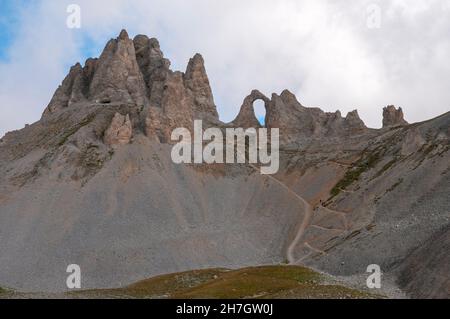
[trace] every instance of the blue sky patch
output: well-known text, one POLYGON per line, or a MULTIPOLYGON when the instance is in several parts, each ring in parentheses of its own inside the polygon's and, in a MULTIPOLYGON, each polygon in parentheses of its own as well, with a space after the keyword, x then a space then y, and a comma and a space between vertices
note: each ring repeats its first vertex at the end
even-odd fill
POLYGON ((22 1, 4 0, 0 0, 0 61, 5 61, 9 60, 8 52, 8 48, 12 45, 18 22, 18 15, 22 1))

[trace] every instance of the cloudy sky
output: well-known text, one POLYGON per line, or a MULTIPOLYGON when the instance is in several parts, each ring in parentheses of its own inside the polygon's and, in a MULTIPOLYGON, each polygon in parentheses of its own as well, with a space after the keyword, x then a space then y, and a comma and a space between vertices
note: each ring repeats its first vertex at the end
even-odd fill
POLYGON ((318 106, 327 111, 341 110, 343 114, 357 108, 363 120, 371 127, 381 127, 381 107, 392 104, 403 107, 407 120, 411 122, 428 119, 450 110, 450 0, 347 0, 343 1, 299 0, 266 1, 262 0, 135 0, 131 1, 113 0, 0 0, 0 135, 38 120, 54 92, 72 65, 79 61, 83 63, 87 57, 99 55, 108 39, 116 37, 122 28, 126 28, 131 36, 142 33, 159 39, 164 53, 172 62, 173 69, 184 70, 190 57, 199 51, 204 57, 222 121, 231 121, 236 115, 243 99, 252 89, 257 88, 267 95, 287 88, 296 94, 302 105, 318 106), (66 25, 68 4, 78 4, 81 9, 81 29, 69 29, 66 25))

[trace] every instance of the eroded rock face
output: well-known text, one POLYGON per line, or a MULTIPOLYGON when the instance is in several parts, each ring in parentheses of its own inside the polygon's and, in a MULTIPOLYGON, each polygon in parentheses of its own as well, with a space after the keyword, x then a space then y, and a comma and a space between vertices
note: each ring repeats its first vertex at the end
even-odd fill
POLYGON ((138 35, 132 41, 128 36, 127 31, 123 30, 118 37, 109 41, 99 59, 88 59, 83 67, 78 63, 72 68, 62 84, 55 93, 49 105, 44 112, 43 117, 55 114, 77 103, 85 103, 87 107, 93 104, 123 104, 136 105, 142 109, 142 116, 140 120, 143 124, 144 130, 149 137, 156 137, 162 142, 169 142, 172 130, 178 127, 192 128, 194 119, 203 119, 206 125, 220 125, 219 119, 203 58, 200 54, 196 54, 189 62, 185 72, 173 72, 170 68, 170 61, 164 57, 157 39, 149 38, 144 35, 138 35))
POLYGON ((43 116, 55 113, 74 104, 74 103, 86 101, 89 95, 89 84, 97 66, 97 59, 88 59, 85 64, 84 68, 78 63, 71 68, 69 73, 56 91, 48 106, 45 110, 43 116))
POLYGON ((355 134, 363 132, 368 128, 366 126, 359 116, 358 112, 359 111, 355 110, 353 111, 348 113, 345 119, 343 128, 350 134, 355 134))
POLYGON ((255 115, 253 105, 254 101, 260 99, 265 102, 266 112, 266 124, 267 128, 279 128, 281 141, 284 143, 289 143, 294 142, 302 138, 344 136, 361 134, 367 131, 367 128, 359 116, 357 111, 350 112, 345 119, 342 117, 340 112, 331 113, 327 113, 318 108, 312 108, 303 106, 297 99, 295 95, 286 89, 279 95, 275 94, 269 99, 260 92, 254 89, 250 95, 245 98, 239 114, 231 124, 237 127, 261 127, 255 115))
POLYGON ((187 90, 187 94, 190 95, 194 103, 194 112, 198 119, 208 118, 212 120, 218 120, 218 115, 208 77, 205 69, 203 57, 199 54, 196 54, 189 62, 184 77, 184 83, 187 90))
MULTIPOLYGON (((195 120, 203 120, 205 127, 215 126, 224 127, 224 123, 220 122, 206 70, 203 57, 199 54, 190 59, 185 72, 175 72, 170 69, 170 61, 164 57, 157 39, 138 34, 132 41, 124 29, 117 38, 109 41, 99 59, 88 59, 84 67, 77 63, 58 89, 44 113, 44 117, 56 113, 78 103, 107 105, 120 103, 139 106, 142 110, 139 121, 144 132, 151 138, 155 138, 164 143, 170 143, 171 133, 175 128, 183 127, 191 129, 195 120)), ((367 128, 359 117, 357 111, 350 112, 344 119, 339 111, 335 113, 327 113, 318 108, 305 107, 299 102, 294 94, 287 90, 278 95, 274 93, 270 99, 255 89, 244 101, 238 116, 231 124, 236 127, 261 127, 254 113, 253 103, 258 99, 264 100, 266 110, 266 127, 271 128, 279 128, 282 142, 290 143, 302 138, 357 135, 366 132, 367 128)))
POLYGON ((68 75, 55 93, 50 103, 44 112, 43 117, 50 115, 79 102, 106 103, 118 102, 127 103, 133 103, 137 105, 143 105, 147 104, 147 92, 143 76, 137 63, 135 49, 133 41, 129 39, 126 31, 123 29, 118 38, 109 41, 99 59, 88 59, 83 67, 78 63, 72 67, 68 75))
POLYGON ((110 126, 105 132, 104 140, 105 144, 112 146, 117 146, 129 144, 131 140, 132 134, 132 124, 130 118, 128 114, 126 116, 119 114, 121 113, 116 113, 111 122, 110 126))
POLYGON ((266 108, 270 100, 258 90, 253 90, 250 95, 247 96, 244 100, 239 113, 236 119, 232 123, 233 126, 238 127, 247 128, 252 127, 256 128, 261 126, 255 115, 255 112, 253 104, 255 101, 260 100, 264 101, 266 108))
POLYGON ((401 153, 403 156, 407 156, 414 152, 418 151, 422 146, 426 144, 426 140, 425 139, 417 128, 412 128, 412 129, 408 131, 402 144, 401 153))
POLYGON ((383 128, 390 127, 406 125, 408 124, 408 122, 404 120, 404 115, 401 107, 397 109, 392 105, 388 106, 383 109, 383 128))
POLYGON ((149 38, 144 35, 139 35, 135 37, 133 41, 135 49, 137 61, 145 82, 149 99, 150 106, 155 107, 161 107, 161 103, 163 95, 165 82, 171 72, 170 69, 170 61, 164 58, 163 52, 161 50, 158 40, 154 38, 149 38))
MULTIPOLYGON (((190 59, 185 72, 175 72, 170 69, 170 61, 164 57, 157 39, 138 34, 132 41, 124 29, 117 38, 109 41, 99 59, 88 59, 83 68, 79 63, 72 67, 68 75, 58 89, 44 113, 44 117, 58 112, 78 103, 105 104, 122 103, 139 106, 143 111, 140 116, 141 127, 148 137, 155 138, 164 143, 169 143, 172 131, 179 127, 192 128, 194 120, 203 120, 204 127, 213 126, 224 127, 224 123, 220 122, 206 70, 203 57, 199 54, 190 59)), ((264 101, 266 109, 266 127, 271 128, 280 128, 281 143, 291 143, 304 138, 341 137, 352 136, 366 133, 368 129, 360 118, 357 111, 352 111, 345 117, 338 111, 334 113, 325 112, 318 108, 303 106, 291 91, 285 90, 279 95, 273 94, 270 99, 255 89, 245 99, 238 115, 231 125, 238 127, 260 127, 252 104, 259 99, 264 101)), ((408 124, 403 117, 402 109, 389 106, 383 110, 383 127, 389 127, 408 124)))
POLYGON ((161 108, 155 107, 150 107, 145 120, 147 137, 157 137, 162 143, 169 143, 171 138, 171 132, 176 128, 186 128, 192 130, 194 118, 193 99, 188 93, 184 85, 183 76, 181 72, 170 73, 164 85, 164 90, 161 101, 161 108))
POLYGON ((97 101, 108 100, 112 102, 117 102, 134 103, 137 105, 145 105, 147 99, 144 79, 137 62, 135 50, 133 42, 124 29, 117 39, 113 39, 109 41, 98 61, 97 68, 89 88, 89 94, 90 98, 97 101))
POLYGON ((157 95, 153 96, 154 88, 150 97, 153 102, 149 105, 145 122, 147 136, 152 137, 157 136, 161 142, 170 143, 171 133, 175 128, 186 128, 192 131, 194 120, 203 120, 205 127, 214 125, 217 126, 221 125, 204 65, 204 61, 201 55, 196 54, 189 62, 185 73, 168 71, 164 76, 164 80, 160 77, 161 83, 156 84, 157 95), (159 92, 160 85, 162 85, 163 90, 159 92))

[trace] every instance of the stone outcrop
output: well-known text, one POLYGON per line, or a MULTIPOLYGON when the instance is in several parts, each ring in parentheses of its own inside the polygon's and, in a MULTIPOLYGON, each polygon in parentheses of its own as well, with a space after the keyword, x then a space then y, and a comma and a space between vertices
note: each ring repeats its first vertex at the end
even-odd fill
POLYGON ((133 103, 144 106, 147 98, 144 79, 137 62, 135 50, 133 42, 128 35, 123 29, 118 38, 110 40, 106 46, 98 61, 97 68, 89 88, 89 97, 95 101, 102 102, 102 100, 110 102, 118 102, 133 103))
POLYGON ((219 119, 209 82, 204 65, 204 60, 200 54, 196 54, 189 62, 185 73, 168 71, 163 77, 159 78, 160 83, 156 83, 156 97, 154 97, 155 87, 154 82, 150 100, 154 101, 149 105, 145 122, 147 135, 150 137, 156 136, 161 142, 170 142, 171 133, 175 128, 182 127, 192 129, 194 120, 199 119, 204 121, 205 126, 212 125, 220 125, 219 119), (164 86, 161 92, 158 91, 161 84, 164 86))
POLYGON ((170 68, 170 61, 164 57, 157 39, 138 34, 132 41, 123 29, 118 38, 110 40, 99 58, 87 60, 83 68, 79 63, 72 67, 68 75, 55 93, 43 115, 44 118, 79 103, 83 102, 87 105, 98 104, 125 104, 138 106, 145 111, 141 120, 144 124, 147 135, 151 137, 156 137, 163 142, 169 142, 172 129, 179 127, 191 128, 194 119, 202 119, 206 124, 219 125, 219 118, 202 56, 197 53, 189 62, 185 72, 173 72, 170 68))
POLYGON ((266 124, 267 128, 279 128, 281 141, 285 143, 290 143, 303 138, 335 137, 362 134, 368 130, 363 121, 360 119, 357 111, 351 111, 344 119, 339 111, 332 113, 325 112, 318 108, 312 108, 303 106, 297 99, 295 95, 286 89, 279 95, 275 94, 269 99, 260 92, 254 89, 250 95, 246 97, 239 113, 235 120, 231 123, 233 126, 246 128, 251 127, 260 127, 259 121, 256 118, 254 111, 253 104, 256 100, 260 99, 265 102, 266 112, 266 124))
MULTIPOLYGON (((134 105, 142 110, 138 119, 144 132, 151 138, 157 138, 160 142, 169 143, 173 129, 179 127, 192 128, 194 119, 204 120, 204 126, 226 126, 219 119, 203 57, 196 53, 189 61, 185 72, 175 72, 170 69, 170 61, 165 58, 157 39, 138 34, 132 41, 124 29, 117 39, 110 39, 99 59, 88 59, 83 67, 78 63, 72 67, 68 75, 58 89, 44 113, 44 117, 58 112, 78 103, 107 105, 111 104, 118 105, 123 104, 134 105)), ((244 100, 239 114, 230 125, 247 128, 261 126, 255 115, 253 103, 259 99, 264 101, 266 109, 266 127, 280 129, 282 142, 288 143, 305 138, 342 137, 362 134, 369 131, 355 110, 343 117, 340 111, 333 113, 324 112, 320 108, 304 107, 290 91, 285 90, 279 95, 274 93, 270 99, 255 89, 244 100)), ((383 127, 388 127, 408 124, 403 118, 403 110, 390 106, 384 109, 383 127)))
POLYGON ((161 108, 155 107, 150 107, 145 120, 147 137, 157 137, 161 142, 168 143, 170 142, 171 134, 172 130, 179 127, 184 127, 190 129, 193 127, 194 114, 193 103, 191 96, 189 96, 184 84, 183 73, 179 72, 174 72, 169 75, 164 84, 164 90, 161 101, 161 108))
POLYGON ((129 144, 131 140, 132 134, 132 124, 130 118, 128 114, 124 116, 118 113, 116 113, 112 120, 110 125, 105 132, 104 137, 104 141, 106 145, 112 146, 116 146, 129 144))
POLYGON ((149 38, 144 35, 137 35, 133 41, 135 49, 137 62, 143 76, 145 83, 149 100, 150 106, 157 107, 161 107, 161 103, 164 91, 165 82, 171 72, 170 69, 170 61, 164 58, 163 52, 161 50, 158 40, 154 38, 149 38))
POLYGON ((244 100, 239 113, 235 120, 231 124, 235 127, 240 127, 245 128, 254 127, 256 128, 261 126, 257 118, 256 117, 254 108, 253 103, 258 100, 263 100, 267 108, 269 102, 270 104, 270 100, 258 90, 253 90, 250 95, 247 96, 244 100))
POLYGON ((108 42, 99 59, 88 59, 83 67, 78 63, 72 67, 68 75, 64 80, 62 84, 57 90, 48 106, 44 112, 43 117, 50 115, 79 102, 103 103, 107 104, 115 102, 126 103, 133 103, 137 105, 145 105, 147 101, 147 97, 144 79, 136 59, 135 47, 132 40, 130 40, 126 31, 122 31, 117 39, 112 39, 108 42))
POLYGON ((383 128, 407 125, 409 123, 408 122, 404 120, 404 115, 401 107, 397 109, 392 105, 388 106, 383 109, 383 128))
POLYGON ((194 105, 194 112, 196 117, 200 119, 208 119, 215 121, 219 119, 208 77, 205 69, 203 57, 199 54, 196 54, 189 62, 184 77, 184 84, 187 90, 187 93, 193 101, 194 105))
POLYGON ((98 59, 88 59, 83 67, 78 63, 71 68, 69 73, 58 88, 48 106, 44 112, 44 116, 57 112, 76 103, 86 101, 89 96, 89 84, 91 81, 97 66, 98 59))
POLYGON ((355 134, 363 132, 368 128, 366 126, 359 116, 359 114, 357 110, 353 111, 348 113, 344 121, 343 129, 350 134, 355 134))

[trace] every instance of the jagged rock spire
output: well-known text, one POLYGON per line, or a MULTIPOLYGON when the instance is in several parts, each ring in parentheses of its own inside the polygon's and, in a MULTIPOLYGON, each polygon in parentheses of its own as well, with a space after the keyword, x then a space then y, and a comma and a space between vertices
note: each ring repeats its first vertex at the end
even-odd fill
POLYGON ((124 29, 122 29, 119 35, 118 39, 121 40, 128 40, 129 38, 127 31, 124 29))
POLYGON ((132 40, 130 40, 126 31, 123 29, 118 38, 109 41, 99 59, 96 71, 91 83, 89 91, 90 98, 99 101, 106 99, 112 102, 117 102, 134 103, 138 105, 146 105, 146 92, 144 79, 137 62, 134 44, 132 40))
POLYGON ((206 71, 203 57, 197 53, 190 60, 187 66, 184 79, 185 85, 194 101, 194 110, 197 116, 204 117, 208 117, 214 120, 218 119, 218 115, 208 77, 206 71))
POLYGON ((407 125, 409 123, 408 122, 404 120, 404 115, 401 107, 397 109, 392 105, 388 106, 383 109, 383 128, 397 126, 407 125))
POLYGON ((353 110, 347 114, 346 119, 345 117, 346 130, 350 131, 351 134, 361 132, 367 129, 366 125, 364 123, 361 119, 357 110, 353 110))
POLYGON ((136 53, 136 58, 145 82, 150 104, 152 106, 161 107, 161 104, 165 83, 170 73, 170 61, 164 58, 163 52, 161 51, 159 43, 157 39, 148 37, 144 35, 137 35, 133 40, 136 53))
POLYGON ((73 85, 75 79, 78 75, 81 67, 78 62, 76 65, 72 66, 68 74, 56 91, 53 97, 48 106, 44 112, 44 114, 48 113, 55 112, 63 108, 68 106, 73 85))
MULTIPOLYGON (((129 104, 138 106, 142 113, 141 123, 145 123, 145 132, 149 135, 156 136, 162 141, 170 140, 171 131, 177 127, 191 127, 194 119, 200 119, 211 125, 221 125, 207 74, 203 57, 196 53, 189 61, 185 72, 173 72, 170 68, 170 61, 164 57, 157 39, 138 34, 132 41, 126 31, 122 30, 117 38, 109 40, 99 59, 88 59, 83 67, 79 64, 75 65, 56 92, 45 112, 44 116, 57 112, 78 103, 88 106, 94 104, 129 104)), ((232 124, 237 127, 259 127, 260 125, 254 113, 253 102, 258 99, 263 99, 266 107, 266 127, 271 128, 279 128, 282 135, 291 141, 305 137, 344 136, 363 133, 367 128, 359 117, 357 111, 350 112, 344 119, 339 112, 327 113, 318 108, 304 107, 290 91, 285 90, 279 95, 273 93, 271 100, 255 89, 244 101, 239 114, 232 124)), ((390 106, 386 111, 384 125, 393 125, 404 122, 402 112, 390 106)))
POLYGON ((157 39, 141 35, 137 36, 131 41, 126 30, 122 30, 117 38, 109 40, 99 59, 88 59, 84 67, 77 63, 70 71, 68 75, 56 92, 43 116, 47 116, 79 102, 100 103, 120 103, 133 104, 144 107, 149 114, 171 114, 178 104, 177 111, 186 116, 192 115, 196 119, 207 119, 212 122, 219 122, 219 119, 203 58, 200 54, 196 54, 189 62, 185 73, 170 71, 170 60, 165 59, 157 39), (174 104, 174 100, 166 91, 170 86, 172 94, 184 99, 174 104), (159 108, 161 111, 149 110, 153 108, 159 108))
POLYGON ((58 88, 44 112, 44 116, 57 112, 74 104, 88 100, 89 96, 89 85, 96 71, 98 59, 88 58, 83 68, 80 63, 78 63, 71 67, 69 73, 58 88))
POLYGON ((72 68, 60 87, 58 88, 43 115, 44 117, 48 115, 59 111, 76 103, 88 101, 93 102, 115 102, 134 103, 138 105, 144 105, 146 102, 146 93, 145 84, 137 62, 133 41, 129 39, 127 32, 123 29, 117 39, 111 39, 107 44, 99 59, 88 59, 83 67, 78 63, 72 68))

